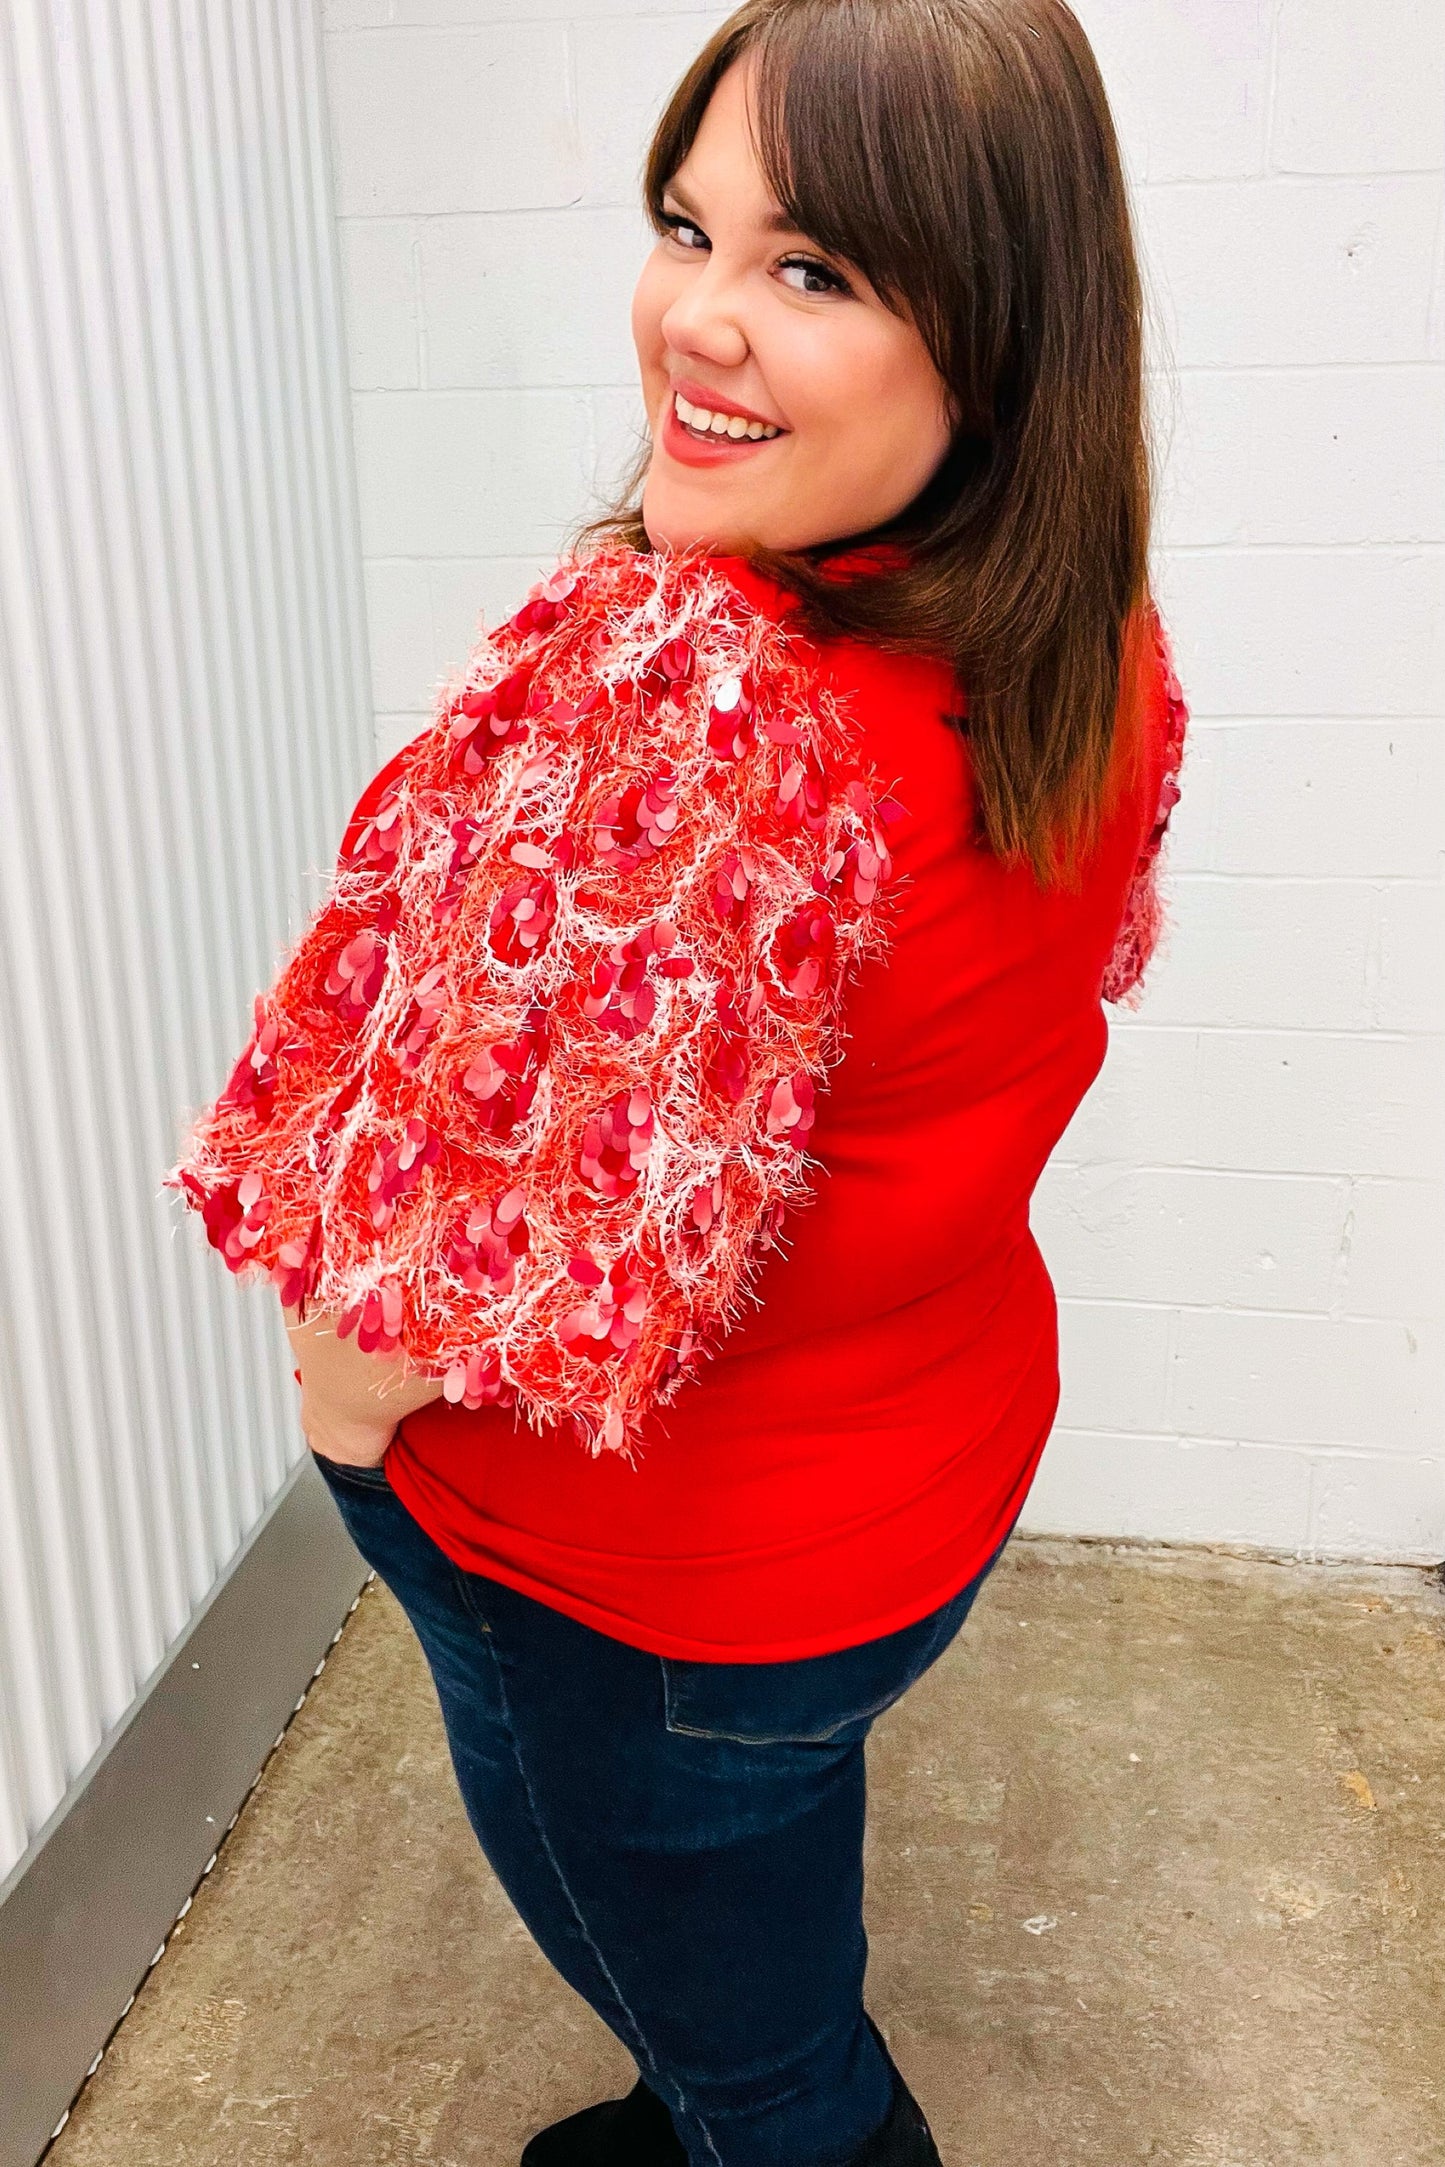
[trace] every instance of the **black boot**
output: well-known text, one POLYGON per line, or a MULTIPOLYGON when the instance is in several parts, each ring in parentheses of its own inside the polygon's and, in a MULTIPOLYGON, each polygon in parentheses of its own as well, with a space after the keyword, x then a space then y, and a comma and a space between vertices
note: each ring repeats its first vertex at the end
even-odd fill
POLYGON ((687 2167, 687 2151, 678 2137, 665 2102, 640 2077, 631 2092, 623 2098, 591 2105, 536 2133, 523 2148, 520 2167, 687 2167))
MULTIPOLYGON (((687 2151, 678 2137, 665 2104, 640 2077, 627 2097, 590 2106, 538 2132, 523 2149, 520 2167, 687 2167, 687 2151)), ((887 2118, 849 2158, 844 2167, 943 2167, 924 2114, 909 2090, 873 2018, 865 2010, 865 2019, 892 2073, 893 2097, 887 2118)))
POLYGON ((942 2167, 940 2156, 924 2113, 908 2088, 873 2018, 865 2011, 865 2020, 892 2072, 894 2092, 890 2111, 883 2124, 851 2155, 845 2167, 942 2167))

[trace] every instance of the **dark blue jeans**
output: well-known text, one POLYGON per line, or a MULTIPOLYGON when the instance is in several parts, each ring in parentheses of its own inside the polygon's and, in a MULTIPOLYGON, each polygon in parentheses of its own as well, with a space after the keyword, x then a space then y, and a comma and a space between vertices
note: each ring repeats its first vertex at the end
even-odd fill
POLYGON ((482 1849, 543 1953, 630 2051, 647 2083, 666 2101, 692 2167, 835 2167, 884 2120, 891 2102, 891 2072, 862 2015, 867 1942, 862 1918, 866 1735, 875 1717, 918 1679, 955 1637, 989 1568, 933 1614, 902 1630, 836 1653, 785 1662, 723 1663, 662 1658, 608 1636, 499 1582, 457 1568, 401 1505, 381 1470, 348 1469, 317 1459, 355 1544, 407 1613, 431 1667, 462 1797, 482 1849))

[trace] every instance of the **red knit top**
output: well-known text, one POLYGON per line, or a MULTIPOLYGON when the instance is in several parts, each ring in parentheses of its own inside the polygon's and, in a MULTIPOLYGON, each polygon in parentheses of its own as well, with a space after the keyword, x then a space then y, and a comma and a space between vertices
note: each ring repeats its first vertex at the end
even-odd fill
MULTIPOLYGON (((809 1146, 815 1186, 754 1282, 758 1296, 693 1382, 646 1420, 637 1460, 587 1453, 569 1426, 538 1433, 511 1410, 434 1403, 403 1420, 385 1462, 395 1493, 453 1562, 512 1586, 616 1638, 669 1658, 780 1661, 836 1650, 907 1626, 950 1598, 982 1567, 1017 1518, 1050 1430, 1059 1396, 1055 1291, 1029 1226, 1029 1200, 1048 1156, 1103 1062, 1108 1030, 1100 994, 1139 862, 1169 794, 1171 720, 1163 658, 1141 642, 1149 679, 1137 733, 1119 731, 1118 794, 1077 891, 1039 888, 1027 868, 1007 869, 973 837, 973 788, 967 738, 943 717, 965 705, 948 666, 841 639, 825 642, 821 660, 863 732, 863 749, 904 811, 889 833, 899 891, 888 957, 866 964, 845 995, 846 1048, 820 1098, 809 1146)), ((784 614, 793 601, 735 557, 717 561, 758 606, 784 614)), ((373 779, 352 816, 345 849, 399 767, 400 754, 373 779)))

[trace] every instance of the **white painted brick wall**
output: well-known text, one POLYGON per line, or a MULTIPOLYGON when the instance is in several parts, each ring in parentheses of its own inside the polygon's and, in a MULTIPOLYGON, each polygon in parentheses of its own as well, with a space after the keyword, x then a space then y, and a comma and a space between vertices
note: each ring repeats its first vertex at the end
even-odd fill
MULTIPOLYGON (((1438 1035, 1445 1026, 1445 278, 1445 7, 1422 0, 1080 0, 1114 103, 1134 183, 1154 320, 1152 391, 1165 447, 1156 576, 1195 720, 1170 857, 1173 928, 1141 1012, 1115 1019, 1110 1059, 1041 1184, 1035 1220, 1061 1295, 1065 1403, 1027 1514, 1036 1529, 1250 1544, 1314 1554, 1432 1559, 1445 1555, 1445 1078, 1438 1035)), ((654 0, 328 0, 326 46, 348 320, 380 759, 424 724, 437 678, 462 658, 479 616, 501 614, 546 564, 570 518, 616 473, 641 421, 628 328, 629 290, 648 241, 635 196, 646 130, 666 91, 723 11, 654 0)))

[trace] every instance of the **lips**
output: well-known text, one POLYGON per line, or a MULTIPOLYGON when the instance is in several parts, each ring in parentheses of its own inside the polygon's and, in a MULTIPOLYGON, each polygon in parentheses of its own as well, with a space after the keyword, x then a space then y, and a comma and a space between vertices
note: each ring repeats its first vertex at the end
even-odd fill
POLYGON ((748 407, 694 380, 678 378, 669 382, 669 400, 679 394, 688 404, 731 416, 735 414, 747 421, 759 421, 782 432, 785 427, 776 418, 748 407))

